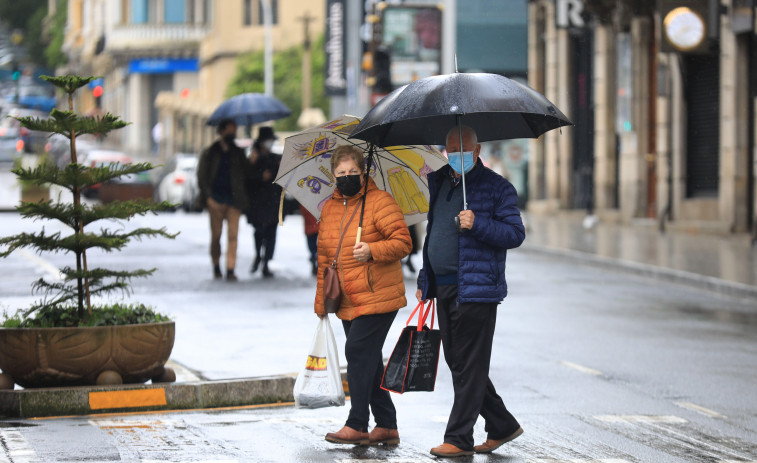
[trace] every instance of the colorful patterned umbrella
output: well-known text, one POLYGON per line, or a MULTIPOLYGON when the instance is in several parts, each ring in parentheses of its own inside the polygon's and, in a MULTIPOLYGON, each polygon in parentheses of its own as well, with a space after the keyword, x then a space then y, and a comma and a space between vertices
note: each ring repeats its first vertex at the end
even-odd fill
MULTIPOLYGON (((368 142, 348 138, 361 119, 354 116, 344 115, 336 119, 285 138, 283 157, 275 182, 281 186, 318 219, 324 203, 331 195, 335 187, 335 182, 331 172, 330 161, 333 150, 340 145, 353 145, 363 149, 367 157, 369 150, 368 142)), ((379 188, 391 193, 404 213, 407 224, 411 225, 425 220, 429 206, 429 193, 426 177, 428 173, 437 170, 447 163, 447 159, 436 146, 394 146, 375 149, 369 173, 379 188)))

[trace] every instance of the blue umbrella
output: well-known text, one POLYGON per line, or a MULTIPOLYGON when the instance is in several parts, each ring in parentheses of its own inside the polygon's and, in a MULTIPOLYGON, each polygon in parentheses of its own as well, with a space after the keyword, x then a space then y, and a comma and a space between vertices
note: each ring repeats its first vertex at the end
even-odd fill
POLYGON ((237 126, 249 126, 268 121, 280 119, 288 116, 292 113, 283 103, 273 97, 258 93, 244 93, 233 97, 225 101, 220 105, 216 109, 207 121, 207 125, 215 126, 225 119, 233 119, 237 126))

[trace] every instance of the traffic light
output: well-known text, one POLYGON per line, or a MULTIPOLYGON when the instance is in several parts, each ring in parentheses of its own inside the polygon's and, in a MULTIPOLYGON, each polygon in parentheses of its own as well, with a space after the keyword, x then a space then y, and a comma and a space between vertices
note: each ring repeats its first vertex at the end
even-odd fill
POLYGON ((18 81, 20 77, 20 70, 18 64, 14 61, 12 64, 12 80, 14 81, 18 81))
POLYGON ((374 92, 379 93, 390 93, 393 89, 391 78, 391 58, 388 50, 382 48, 375 50, 373 57, 373 67, 375 82, 373 88, 374 92))

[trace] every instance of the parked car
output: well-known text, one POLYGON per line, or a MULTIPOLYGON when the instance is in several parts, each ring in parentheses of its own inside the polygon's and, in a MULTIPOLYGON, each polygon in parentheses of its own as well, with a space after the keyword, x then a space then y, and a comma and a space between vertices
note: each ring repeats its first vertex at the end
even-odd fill
POLYGON ((185 182, 182 199, 182 209, 186 212, 201 212, 204 206, 197 203, 197 198, 199 194, 199 189, 197 177, 197 166, 195 166, 191 172, 187 172, 187 178, 185 182))
POLYGON ((194 154, 184 153, 178 153, 169 159, 161 170, 157 183, 157 201, 167 201, 176 205, 177 208, 184 203, 184 191, 188 180, 196 176, 196 171, 198 159, 194 154))
POLYGON ((4 126, 0 125, 0 164, 7 166, 11 166, 16 158, 20 156, 23 152, 23 145, 19 143, 21 141, 16 128, 4 126))
POLYGON ((0 129, 3 129, 7 135, 11 134, 21 141, 17 146, 18 150, 26 153, 41 154, 45 151, 48 136, 47 132, 33 131, 19 125, 21 124, 13 117, 29 117, 43 119, 49 118, 49 114, 41 111, 30 109, 13 107, 8 110, 8 117, 5 117, 0 120, 0 129))
MULTIPOLYGON (((90 167, 101 167, 116 164, 127 164, 132 162, 132 158, 120 151, 100 149, 89 150, 80 163, 90 167)), ((93 199, 98 197, 101 184, 97 184, 85 189, 81 193, 88 198, 93 199)))

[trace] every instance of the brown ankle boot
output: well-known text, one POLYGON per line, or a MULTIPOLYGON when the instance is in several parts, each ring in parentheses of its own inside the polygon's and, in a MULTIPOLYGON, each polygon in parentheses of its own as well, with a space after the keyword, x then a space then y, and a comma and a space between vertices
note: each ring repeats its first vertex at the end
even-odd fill
POLYGON ((359 445, 369 445, 369 434, 366 432, 361 432, 347 426, 345 426, 336 433, 329 433, 325 436, 325 440, 334 443, 359 445))
POLYGON ((399 434, 397 429, 392 429, 380 427, 375 427, 369 434, 369 439, 370 445, 377 445, 381 444, 390 445, 398 445, 400 442, 399 434))

